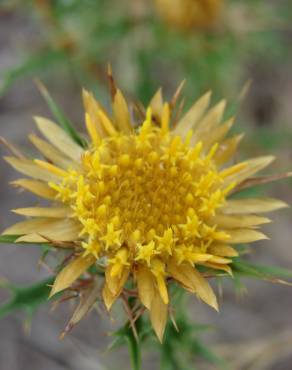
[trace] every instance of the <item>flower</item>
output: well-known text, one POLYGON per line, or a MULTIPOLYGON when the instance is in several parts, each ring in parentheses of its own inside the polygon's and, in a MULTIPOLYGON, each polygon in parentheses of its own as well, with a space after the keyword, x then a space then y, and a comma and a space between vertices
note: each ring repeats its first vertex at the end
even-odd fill
POLYGON ((214 26, 220 15, 223 2, 223 0, 156 0, 156 7, 157 11, 163 20, 164 20, 170 25, 183 30, 194 28, 201 29, 206 29, 214 26))
MULTIPOLYGON (((274 199, 229 199, 231 194, 257 181, 252 176, 269 165, 274 160, 272 156, 259 157, 230 165, 242 136, 226 137, 233 124, 233 118, 222 120, 226 103, 224 99, 209 109, 211 93, 207 92, 181 117, 176 103, 179 93, 169 102, 164 102, 161 91, 157 91, 145 112, 137 108, 138 125, 133 122, 133 116, 121 91, 114 86, 113 93, 112 115, 108 114, 92 94, 84 90, 85 119, 89 140, 85 148, 76 143, 61 127, 47 118, 36 117, 36 124, 45 140, 35 135, 29 136, 32 142, 42 154, 44 159, 30 159, 19 156, 5 158, 18 171, 32 179, 22 178, 13 182, 15 186, 21 187, 49 201, 51 205, 15 209, 16 213, 30 218, 6 229, 3 234, 18 236, 16 242, 40 243, 47 242, 56 247, 73 249, 73 255, 64 261, 65 266, 58 274, 53 285, 51 295, 69 288, 91 267, 104 271, 103 300, 108 310, 122 293, 126 283, 136 287, 141 304, 150 311, 151 322, 158 338, 162 340, 168 313, 169 297, 168 287, 175 281, 188 291, 195 294, 203 301, 217 310, 218 306, 215 294, 203 275, 202 268, 214 272, 220 270, 232 276, 231 259, 238 255, 236 244, 253 242, 267 237, 257 229, 259 225, 269 222, 268 218, 256 215, 285 207, 285 203, 274 199)), ((93 297, 89 295, 92 305, 97 294, 95 288, 93 297)))

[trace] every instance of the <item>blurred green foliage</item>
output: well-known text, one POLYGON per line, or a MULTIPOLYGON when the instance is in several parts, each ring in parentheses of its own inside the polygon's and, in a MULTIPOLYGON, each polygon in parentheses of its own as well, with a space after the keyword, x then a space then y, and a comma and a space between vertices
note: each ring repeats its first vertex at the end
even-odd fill
POLYGON ((195 324, 191 319, 186 311, 187 303, 187 295, 183 289, 178 286, 172 286, 173 305, 175 308, 175 324, 170 319, 167 324, 163 342, 160 346, 149 321, 146 314, 142 316, 135 322, 135 326, 138 338, 134 337, 129 321, 123 327, 112 334, 114 338, 110 348, 112 350, 127 343, 128 345, 134 370, 140 370, 142 365, 142 350, 151 350, 155 349, 160 351, 160 370, 196 370, 198 361, 215 365, 218 370, 227 370, 228 367, 224 360, 203 343, 201 336, 206 331, 214 330, 214 328, 208 325, 199 324, 195 324))
MULTIPOLYGON (((0 96, 4 95, 18 79, 37 77, 46 80, 54 78, 68 79, 79 87, 84 86, 92 90, 99 96, 105 97, 107 63, 111 63, 119 84, 129 94, 145 103, 149 100, 160 85, 169 93, 174 90, 180 81, 187 79, 185 94, 187 104, 205 90, 212 88, 216 98, 223 95, 232 101, 228 111, 233 114, 238 105, 241 89, 249 77, 249 65, 252 61, 264 59, 268 63, 289 63, 291 56, 290 40, 292 9, 289 0, 269 3, 257 0, 239 1, 225 1, 224 22, 214 32, 183 32, 168 26, 157 16, 153 3, 149 1, 87 0, 8 0, 0 3, 0 17, 11 13, 21 14, 32 22, 38 34, 33 43, 29 39, 22 50, 23 58, 1 74, 0 96)), ((195 324, 185 313, 185 297, 178 289, 176 304, 176 320, 179 332, 170 321, 167 326, 164 344, 159 347, 161 354, 160 370, 195 369, 194 360, 203 359, 215 365, 219 369, 228 369, 225 362, 201 342, 199 334, 210 327, 195 324)), ((12 299, 0 307, 0 317, 20 308, 31 314, 38 306, 46 301, 53 278, 49 278, 31 286, 19 287, 4 282, 1 287, 11 290, 12 299)), ((140 369, 141 363, 140 343, 155 342, 148 320, 140 318, 136 323, 139 339, 138 343, 128 323, 114 334, 113 348, 126 342, 129 346, 134 370, 140 369)), ((233 262, 235 285, 242 288, 241 277, 258 278, 275 282, 292 277, 291 270, 253 264, 236 257, 233 262)), ((257 128, 252 137, 250 144, 267 149, 289 144, 292 132, 257 128)), ((40 88, 53 114, 58 122, 78 144, 83 145, 82 137, 75 131, 68 119, 53 100, 45 88, 40 88)), ((0 243, 14 243, 16 236, 0 236, 0 243)), ((248 191, 247 196, 256 195, 248 191)))
POLYGON ((214 31, 206 32, 195 31, 183 32, 163 23, 155 11, 154 1, 138 0, 140 1, 126 0, 122 2, 115 0, 32 0, 20 1, 15 0, 4 2, 0 9, 7 12, 20 12, 32 20, 39 35, 23 57, 23 61, 18 62, 2 75, 2 94, 21 76, 35 76, 42 77, 46 75, 58 76, 59 72, 66 70, 68 78, 101 94, 101 87, 104 79, 107 63, 111 63, 122 88, 144 102, 148 101, 158 86, 162 85, 169 91, 174 90, 178 82, 186 78, 188 82, 185 93, 187 102, 207 89, 215 90, 215 96, 236 97, 248 76, 247 66, 250 61, 262 58, 266 60, 284 60, 291 51, 288 35, 291 30, 290 22, 292 11, 287 0, 276 4, 252 0, 243 2, 238 0, 226 1, 224 6, 222 22, 214 31))
POLYGON ((27 286, 17 286, 5 281, 1 281, 1 287, 9 290, 12 296, 12 298, 7 302, 3 304, 0 308, 0 318, 1 318, 12 312, 16 310, 24 310, 26 314, 32 317, 33 313, 37 309, 39 305, 44 304, 48 299, 50 289, 50 285, 53 283, 54 279, 53 277, 49 277, 37 283, 27 286))

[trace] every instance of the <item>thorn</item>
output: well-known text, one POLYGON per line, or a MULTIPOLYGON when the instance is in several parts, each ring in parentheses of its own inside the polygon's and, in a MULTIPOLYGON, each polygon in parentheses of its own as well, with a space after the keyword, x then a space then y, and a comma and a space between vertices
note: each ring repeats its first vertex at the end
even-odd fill
POLYGON ((170 102, 170 108, 173 109, 174 109, 175 106, 177 101, 180 96, 185 84, 186 80, 184 79, 179 85, 176 90, 170 102))
POLYGON ((185 101, 185 99, 182 99, 179 105, 177 110, 176 111, 173 121, 173 128, 175 128, 180 118, 182 111, 184 107, 185 101))
POLYGON ((42 234, 37 234, 39 235, 43 238, 45 239, 55 247, 58 248, 71 249, 75 249, 77 245, 75 242, 72 242, 60 241, 49 238, 49 237, 42 234))
POLYGON ((23 323, 23 328, 24 332, 26 335, 30 335, 31 334, 32 320, 32 313, 29 313, 27 317, 25 319, 23 323))
POLYGON ((129 306, 126 298, 124 294, 122 292, 121 296, 124 307, 127 314, 128 315, 129 323, 133 332, 133 334, 137 342, 139 341, 139 339, 138 334, 136 329, 134 320, 133 319, 133 314, 130 307, 129 306))
POLYGON ((175 318, 172 311, 170 309, 169 311, 170 318, 172 322, 172 324, 173 324, 176 331, 179 332, 179 329, 175 320, 175 318))
POLYGON ((38 262, 38 268, 40 269, 42 267, 49 272, 49 273, 54 274, 54 272, 52 268, 47 264, 46 264, 44 260, 42 260, 42 257, 38 262))
POLYGON ((134 323, 142 316, 146 309, 145 307, 141 307, 136 313, 136 314, 133 318, 133 323, 134 323))
POLYGON ((109 84, 109 88, 111 96, 112 101, 114 101, 114 97, 115 97, 117 91, 117 87, 115 83, 115 81, 113 77, 111 64, 109 62, 107 72, 107 76, 109 84))
POLYGON ((238 96, 238 101, 240 102, 244 100, 248 94, 250 90, 251 86, 253 82, 252 79, 248 79, 244 84, 242 87, 238 96))
POLYGON ((144 107, 141 102, 138 102, 138 101, 133 104, 134 111, 139 117, 140 118, 144 121, 146 116, 146 112, 144 107))
POLYGON ((43 96, 44 96, 48 95, 48 91, 47 89, 41 80, 37 78, 33 78, 35 79, 33 80, 36 86, 42 95, 43 96))
POLYGON ((0 137, 0 144, 1 144, 7 148, 9 152, 10 152, 18 158, 21 159, 26 159, 26 158, 17 147, 1 136, 0 137))

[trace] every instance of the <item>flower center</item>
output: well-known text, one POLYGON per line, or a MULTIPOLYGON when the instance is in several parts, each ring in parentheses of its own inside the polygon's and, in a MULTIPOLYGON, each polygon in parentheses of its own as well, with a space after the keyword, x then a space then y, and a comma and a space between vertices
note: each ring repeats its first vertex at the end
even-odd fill
POLYGON ((181 137, 173 135, 146 123, 141 128, 138 134, 114 136, 103 140, 100 145, 85 152, 82 158, 80 170, 68 171, 68 175, 58 187, 59 197, 73 209, 75 217, 79 220, 83 228, 81 234, 84 249, 98 258, 102 256, 112 257, 117 256, 119 251, 123 259, 150 264, 152 259, 157 256, 164 259, 175 253, 181 261, 189 260, 194 252, 205 251, 213 241, 227 240, 228 235, 217 230, 210 220, 224 203, 227 190, 222 188, 223 180, 212 159, 216 149, 215 145, 206 155, 202 155, 202 143, 190 146, 191 135, 183 143, 181 137))

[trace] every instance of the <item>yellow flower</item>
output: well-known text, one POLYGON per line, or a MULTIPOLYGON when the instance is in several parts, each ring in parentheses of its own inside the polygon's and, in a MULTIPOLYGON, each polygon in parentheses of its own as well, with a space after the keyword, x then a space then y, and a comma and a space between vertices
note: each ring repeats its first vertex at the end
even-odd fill
POLYGON ((155 0, 157 10, 162 19, 166 21, 170 26, 176 27, 180 29, 188 29, 192 28, 203 29, 209 28, 213 26, 219 18, 221 9, 223 4, 223 0, 155 0))
POLYGON ((37 127, 46 140, 31 135, 32 141, 46 160, 6 157, 7 161, 17 170, 33 179, 18 179, 14 184, 52 202, 51 207, 35 207, 15 209, 16 213, 30 218, 3 231, 7 235, 19 235, 17 242, 50 242, 55 246, 68 245, 75 249, 74 257, 57 276, 51 295, 70 287, 92 264, 104 269, 103 299, 108 310, 120 295, 127 281, 134 281, 141 302, 150 312, 151 321, 158 338, 162 340, 168 312, 169 297, 168 285, 174 280, 191 293, 195 293, 200 299, 217 310, 216 296, 207 281, 200 272, 201 266, 231 274, 230 259, 238 254, 234 245, 241 243, 248 243, 267 238, 257 228, 260 224, 268 223, 269 219, 255 215, 285 207, 283 202, 273 199, 229 199, 230 193, 248 184, 250 177, 270 164, 275 159, 271 156, 260 157, 229 166, 242 136, 226 137, 234 119, 223 120, 225 105, 224 100, 209 108, 211 93, 204 94, 183 117, 178 119, 173 99, 170 103, 164 101, 160 90, 155 94, 148 107, 145 114, 140 110, 140 118, 135 125, 127 103, 120 90, 116 89, 113 99, 113 114, 109 115, 88 91, 84 91, 85 118, 89 139, 86 149, 79 146, 60 126, 45 118, 36 117, 37 127))

